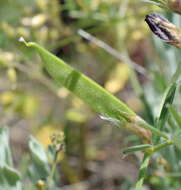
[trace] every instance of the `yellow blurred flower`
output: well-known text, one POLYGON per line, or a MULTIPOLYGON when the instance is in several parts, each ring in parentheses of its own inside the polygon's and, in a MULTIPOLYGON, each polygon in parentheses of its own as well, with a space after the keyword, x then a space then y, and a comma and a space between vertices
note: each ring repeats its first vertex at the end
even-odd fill
POLYGON ((124 88, 122 87, 124 87, 127 80, 128 80, 130 71, 128 65, 124 63, 118 63, 115 67, 113 71, 111 73, 108 80, 105 84, 105 87, 109 92, 114 93, 118 92, 120 90, 124 88))
POLYGON ((10 67, 11 68, 8 68, 7 72, 7 76, 9 80, 13 83, 15 83, 17 81, 17 77, 16 70, 14 68, 10 67))
POLYGON ((81 122, 79 123, 84 122, 87 120, 87 114, 86 114, 82 112, 82 114, 79 110, 73 109, 69 109, 66 113, 66 118, 71 121, 77 122, 81 122))
POLYGON ((12 103, 15 97, 13 92, 9 91, 5 92, 0 95, 0 103, 4 105, 7 105, 12 103))
POLYGON ((36 138, 47 148, 49 144, 50 146, 52 142, 51 141, 51 136, 54 134, 59 132, 58 127, 54 125, 50 124, 46 124, 48 125, 43 126, 37 131, 35 133, 36 138))
POLYGON ((24 97, 24 103, 23 101, 22 111, 25 117, 32 117, 36 114, 38 107, 39 106, 38 101, 35 97, 27 95, 27 96, 24 97))

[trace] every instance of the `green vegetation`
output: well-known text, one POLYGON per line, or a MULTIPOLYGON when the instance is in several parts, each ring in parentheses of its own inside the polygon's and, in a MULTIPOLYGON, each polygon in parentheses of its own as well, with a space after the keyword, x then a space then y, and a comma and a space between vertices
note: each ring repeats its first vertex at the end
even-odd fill
POLYGON ((145 187, 156 189, 175 190, 180 188, 181 167, 180 162, 181 143, 180 139, 181 131, 180 100, 180 76, 181 70, 180 55, 181 39, 179 1, 159 0, 139 1, 97 0, 89 1, 83 0, 57 1, 26 0, 8 1, 2 0, 0 8, 0 74, 0 116, 1 120, 0 135, 0 189, 15 190, 24 189, 28 190, 89 189, 109 189, 140 190, 145 187), (152 35, 144 19, 157 37, 152 35))

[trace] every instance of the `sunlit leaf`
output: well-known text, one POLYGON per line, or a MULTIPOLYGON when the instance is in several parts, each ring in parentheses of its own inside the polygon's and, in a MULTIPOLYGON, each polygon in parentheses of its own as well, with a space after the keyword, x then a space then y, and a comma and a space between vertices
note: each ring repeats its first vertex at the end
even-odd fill
POLYGON ((114 93, 115 93, 122 89, 125 85, 125 84, 127 81, 129 77, 129 73, 130 73, 129 67, 128 65, 123 63, 118 63, 120 64, 117 64, 113 71, 112 71, 108 80, 105 84, 105 87, 109 92, 114 93))

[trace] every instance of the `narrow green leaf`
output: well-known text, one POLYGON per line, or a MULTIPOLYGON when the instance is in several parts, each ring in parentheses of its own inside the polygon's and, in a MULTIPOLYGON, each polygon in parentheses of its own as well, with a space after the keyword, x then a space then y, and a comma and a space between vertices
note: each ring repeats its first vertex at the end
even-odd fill
POLYGON ((171 114, 179 127, 181 130, 181 115, 172 107, 174 106, 169 106, 168 108, 171 114))
POLYGON ((155 4, 158 5, 160 4, 160 2, 156 0, 142 0, 142 2, 155 4))
POLYGON ((171 83, 169 87, 166 90, 164 95, 160 106, 160 110, 157 117, 157 124, 156 124, 159 129, 162 129, 166 122, 168 118, 169 111, 168 110, 168 106, 171 105, 172 105, 175 94, 176 88, 176 83, 174 82, 172 83, 171 83))
POLYGON ((166 1, 162 0, 141 0, 144 2, 154 4, 161 7, 165 7, 166 3, 166 1))
POLYGON ((148 148, 151 148, 153 146, 149 144, 141 144, 143 145, 138 145, 126 148, 122 150, 123 154, 127 154, 136 152, 137 151, 142 151, 148 148))
POLYGON ((7 127, 6 126, 2 126, 1 128, 0 126, 0 166, 2 166, 7 165, 12 166, 12 159, 11 152, 9 144, 9 131, 7 127))

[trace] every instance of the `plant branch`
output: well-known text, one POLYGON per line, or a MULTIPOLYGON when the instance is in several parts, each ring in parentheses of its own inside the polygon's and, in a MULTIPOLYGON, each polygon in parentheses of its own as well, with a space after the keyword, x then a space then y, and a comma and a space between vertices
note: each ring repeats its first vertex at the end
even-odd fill
POLYGON ((120 53, 120 52, 110 46, 106 43, 93 36, 85 31, 81 29, 79 29, 78 32, 79 35, 88 40, 92 42, 98 46, 99 47, 103 49, 110 54, 119 60, 124 62, 128 64, 128 65, 136 70, 136 71, 145 76, 147 76, 147 71, 141 66, 137 64, 125 56, 121 54, 120 53))

